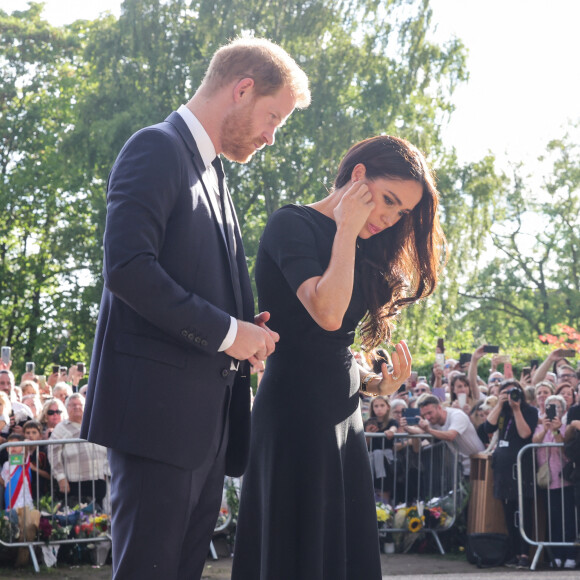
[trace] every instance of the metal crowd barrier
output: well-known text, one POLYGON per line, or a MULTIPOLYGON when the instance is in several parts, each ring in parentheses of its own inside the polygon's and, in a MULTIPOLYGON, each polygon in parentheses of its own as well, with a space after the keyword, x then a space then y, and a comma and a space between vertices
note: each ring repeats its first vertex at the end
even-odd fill
MULTIPOLYGON (((90 467, 88 483, 81 487, 81 482, 69 481, 70 491, 60 492, 58 482, 51 476, 49 480, 41 477, 38 470, 30 470, 30 488, 26 477, 20 483, 18 474, 6 484, 0 477, 2 495, 0 499, 0 546, 21 549, 17 558, 27 560, 27 549, 36 572, 40 572, 36 550, 41 551, 46 565, 55 565, 59 546, 66 544, 92 544, 97 562, 102 565, 110 547, 110 495, 108 479, 97 481, 96 446, 81 439, 65 439, 63 440, 13 441, 0 445, 0 451, 14 447, 24 448, 23 453, 9 453, 8 462, 11 472, 20 467, 25 471, 29 466, 28 459, 36 447, 37 466, 40 450, 49 455, 48 451, 50 447, 81 445, 83 450, 88 454, 90 467), (18 501, 12 508, 5 504, 6 491, 11 498, 15 494, 24 494, 22 504, 18 501), (96 501, 103 494, 101 505, 96 501)), ((63 454, 63 463, 66 474, 78 471, 73 459, 63 454)))
POLYGON ((421 522, 416 523, 417 531, 431 533, 441 554, 445 552, 437 534, 452 527, 464 502, 459 498, 461 469, 457 447, 435 439, 429 434, 394 434, 392 450, 386 447, 387 437, 382 433, 365 433, 378 502, 392 506, 395 511, 394 518, 394 526, 379 526, 379 535, 384 539, 388 534, 399 532, 416 533, 408 523, 404 526, 397 525, 397 509, 410 510, 421 522), (371 450, 371 442, 375 438, 383 441, 380 449, 371 450), (380 465, 384 463, 384 477, 380 477, 383 473, 380 465), (375 485, 379 479, 381 483, 378 489, 375 485))
POLYGON ((530 569, 534 571, 544 548, 550 549, 554 547, 577 547, 576 539, 579 535, 579 524, 574 502, 573 491, 574 484, 568 482, 559 474, 559 489, 554 489, 555 493, 547 493, 547 490, 538 487, 536 479, 539 466, 537 459, 537 451, 541 448, 549 448, 550 454, 557 453, 561 464, 566 463, 562 443, 532 443, 523 447, 518 453, 516 466, 517 470, 519 511, 518 523, 520 532, 524 540, 529 544, 537 547, 530 569), (532 498, 524 498, 523 489, 523 467, 522 463, 527 454, 531 454, 534 482, 532 498), (525 529, 524 522, 525 510, 532 510, 534 529, 530 532, 531 538, 525 529), (570 488, 572 492, 571 501, 565 502, 565 488, 570 488), (561 526, 553 526, 553 515, 561 518, 561 526), (572 522, 574 527, 574 533, 570 533, 572 522), (556 541, 556 536, 562 540, 556 541))

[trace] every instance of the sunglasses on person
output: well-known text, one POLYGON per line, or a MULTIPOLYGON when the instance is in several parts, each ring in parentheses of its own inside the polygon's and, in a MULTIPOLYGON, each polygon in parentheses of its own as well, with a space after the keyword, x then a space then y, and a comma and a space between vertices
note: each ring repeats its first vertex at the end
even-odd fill
POLYGON ((499 378, 500 377, 496 377, 491 379, 488 381, 488 384, 491 384, 495 382, 501 383, 503 379, 499 378))
POLYGON ((422 388, 417 388, 412 391, 416 394, 426 393, 429 392, 429 389, 425 387, 420 387, 422 388))
POLYGON ((61 410, 48 410, 47 413, 48 416, 51 416, 57 414, 59 415, 63 413, 62 412, 61 410))

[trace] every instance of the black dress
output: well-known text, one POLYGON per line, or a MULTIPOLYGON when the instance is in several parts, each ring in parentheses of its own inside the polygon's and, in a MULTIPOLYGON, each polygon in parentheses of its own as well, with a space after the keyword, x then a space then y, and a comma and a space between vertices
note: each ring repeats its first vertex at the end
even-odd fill
POLYGON ((286 206, 273 214, 263 234, 256 262, 256 278, 260 308, 271 313, 270 327, 281 335, 275 352, 269 359, 253 406, 250 461, 243 483, 232 576, 232 580, 381 580, 381 573, 378 534, 373 485, 359 405, 359 371, 349 349, 353 341, 355 328, 366 311, 356 274, 352 299, 340 330, 333 332, 324 331, 315 323, 296 296, 296 290, 306 280, 323 274, 329 262, 336 229, 335 221, 308 207, 286 206))

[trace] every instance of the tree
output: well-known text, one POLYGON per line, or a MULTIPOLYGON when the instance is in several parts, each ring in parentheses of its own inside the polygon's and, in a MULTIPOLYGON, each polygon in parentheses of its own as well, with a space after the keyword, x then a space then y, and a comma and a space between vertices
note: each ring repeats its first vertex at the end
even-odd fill
POLYGON ((41 4, 31 4, 29 10, 8 15, 0 11, 0 111, 0 133, 2 137, 0 149, 0 299, 0 336, 3 344, 12 345, 15 361, 35 360, 41 369, 67 347, 69 358, 86 356, 86 336, 93 333, 86 312, 95 313, 94 296, 84 296, 82 277, 94 245, 92 209, 82 188, 78 188, 75 169, 62 154, 62 143, 74 120, 73 110, 77 84, 75 55, 79 48, 78 30, 67 31, 51 27, 40 18, 41 4))

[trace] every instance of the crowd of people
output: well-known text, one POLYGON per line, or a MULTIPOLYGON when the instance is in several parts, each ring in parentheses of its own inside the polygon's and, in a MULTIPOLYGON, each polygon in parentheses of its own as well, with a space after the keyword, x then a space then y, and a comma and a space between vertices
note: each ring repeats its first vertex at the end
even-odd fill
MULTIPOLYGON (((470 480, 470 456, 482 452, 491 454, 494 479, 494 496, 502 501, 513 556, 508 564, 524 568, 529 566, 528 547, 516 526, 518 505, 518 484, 515 468, 518 452, 529 443, 561 443, 572 440, 580 430, 580 378, 574 361, 566 358, 560 348, 552 351, 544 361, 522 371, 517 380, 507 355, 493 354, 487 382, 481 379, 477 368, 486 350, 482 345, 472 353, 470 360, 446 359, 443 365, 435 363, 431 377, 419 376, 414 371, 404 385, 390 397, 361 395, 361 407, 366 433, 385 433, 385 438, 369 438, 368 443, 377 501, 396 503, 394 460, 407 446, 417 452, 417 445, 428 446, 433 440, 442 441, 458 451, 463 479, 470 480), (429 439, 407 438, 411 434, 431 435, 429 439)), ((51 480, 56 495, 76 502, 93 497, 101 505, 105 498, 108 467, 105 447, 89 444, 32 447, 10 446, 0 452, 1 482, 0 508, 7 509, 33 506, 36 500, 51 491, 51 480), (21 455, 26 459, 21 462, 10 461, 10 455, 21 455)), ((84 407, 84 387, 79 386, 85 374, 80 364, 56 370, 46 379, 31 372, 23 373, 18 384, 9 366, 3 364, 0 370, 0 443, 75 438, 79 437, 84 407)), ((522 465, 522 493, 527 499, 538 495, 552 505, 547 523, 551 542, 573 542, 577 539, 580 502, 580 473, 564 469, 570 459, 558 449, 539 448, 535 462, 531 454, 525 455, 522 465), (539 475, 535 476, 544 464, 549 472, 547 485, 539 489, 539 475)), ((553 567, 574 568, 579 556, 575 547, 554 547, 551 552, 553 567)), ((531 536, 533 510, 526 510, 524 516, 525 531, 531 536)), ((372 369, 373 363, 358 356, 360 363, 372 369)), ((407 492, 416 484, 407 481, 407 492)), ((415 476, 406 470, 409 479, 415 476)))
POLYGON ((84 366, 80 364, 69 367, 55 367, 52 374, 47 377, 37 375, 30 371, 23 373, 17 385, 10 364, 0 363, 0 444, 10 442, 14 444, 0 450, 0 465, 2 469, 0 483, 0 509, 36 508, 43 495, 50 494, 57 500, 66 501, 70 506, 95 500, 99 507, 103 506, 107 489, 106 481, 109 474, 106 451, 104 447, 87 443, 42 445, 43 441, 79 438, 85 403, 85 387, 79 386, 84 374, 84 366), (39 447, 15 445, 20 441, 40 441, 39 447))
MULTIPOLYGON (((458 451, 465 479, 469 480, 470 456, 479 453, 491 453, 494 482, 493 494, 503 505, 506 526, 511 544, 511 557, 506 565, 522 568, 529 568, 528 546, 517 528, 518 484, 516 465, 519 451, 529 443, 562 443, 580 440, 580 405, 579 372, 568 351, 556 348, 542 361, 534 361, 516 378, 508 355, 496 353, 491 356, 488 380, 483 381, 478 372, 481 359, 491 350, 482 345, 472 353, 462 355, 461 360, 448 358, 434 364, 431 377, 419 376, 415 372, 400 390, 389 397, 368 398, 361 394, 361 405, 366 433, 385 433, 385 438, 368 438, 377 501, 395 504, 401 498, 392 496, 396 478, 394 471, 393 453, 410 444, 409 434, 431 435, 420 442, 426 446, 435 440, 444 441, 458 451)), ((577 540, 580 508, 580 469, 575 469, 575 463, 558 447, 539 447, 536 455, 526 452, 522 457, 522 492, 525 499, 539 498, 547 508, 546 537, 551 542, 573 542, 577 540)), ((573 547, 554 547, 551 551, 551 566, 575 569, 579 551, 573 547)), ((533 509, 525 509, 524 528, 528 537, 532 537, 533 509)), ((360 362, 372 369, 374 361, 359 357, 360 362)))

